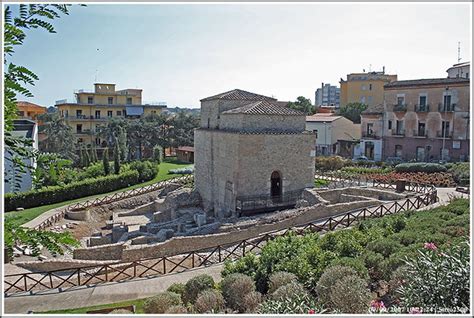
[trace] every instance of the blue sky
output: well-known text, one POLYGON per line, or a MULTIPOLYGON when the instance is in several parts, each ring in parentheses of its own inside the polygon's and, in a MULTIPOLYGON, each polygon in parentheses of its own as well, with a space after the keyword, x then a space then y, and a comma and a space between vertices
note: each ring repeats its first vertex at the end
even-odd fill
POLYGON ((280 4, 186 5, 89 5, 85 7, 73 6, 70 15, 54 21, 57 34, 51 34, 38 30, 30 30, 24 45, 17 48, 12 61, 25 66, 36 72, 40 79, 32 90, 35 97, 26 100, 45 106, 52 106, 57 99, 72 99, 75 88, 92 90, 98 68, 97 81, 117 84, 117 88, 143 88, 143 101, 166 101, 169 106, 198 107, 202 98, 236 88, 274 96, 281 100, 293 100, 302 95, 314 101, 314 92, 322 82, 336 84, 349 73, 365 70, 381 70, 384 65, 388 73, 397 73, 399 79, 446 77, 446 69, 457 61, 457 42, 461 42, 462 61, 470 61, 470 4, 311 4, 289 5, 280 4))

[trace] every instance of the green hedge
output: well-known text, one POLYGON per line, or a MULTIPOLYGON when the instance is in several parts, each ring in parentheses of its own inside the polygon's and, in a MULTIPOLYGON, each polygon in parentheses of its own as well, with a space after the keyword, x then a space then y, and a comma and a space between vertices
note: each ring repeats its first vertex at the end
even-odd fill
POLYGON ((118 175, 111 175, 103 177, 88 179, 68 184, 64 186, 57 186, 47 187, 37 191, 31 191, 20 193, 11 193, 5 194, 5 211, 12 211, 18 208, 30 208, 39 206, 52 204, 64 201, 71 200, 87 196, 109 192, 136 184, 140 182, 139 172, 135 170, 131 170, 118 175))
POLYGON ((429 173, 440 172, 444 172, 448 171, 446 167, 440 164, 434 163, 401 163, 403 164, 398 164, 395 168, 396 173, 397 172, 422 172, 429 173))

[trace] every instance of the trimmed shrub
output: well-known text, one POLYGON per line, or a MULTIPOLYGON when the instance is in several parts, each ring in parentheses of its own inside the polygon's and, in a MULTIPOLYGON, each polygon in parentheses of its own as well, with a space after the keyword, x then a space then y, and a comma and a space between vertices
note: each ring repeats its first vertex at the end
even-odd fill
POLYGON ((329 307, 343 313, 351 313, 355 314, 362 313, 367 313, 371 297, 366 281, 355 275, 351 275, 343 277, 335 282, 334 286, 330 287, 329 298, 330 298, 329 307))
POLYGON ((180 295, 182 299, 185 292, 185 285, 181 283, 174 283, 168 287, 167 290, 167 291, 175 293, 180 295))
POLYGON ((215 285, 213 278, 210 275, 204 274, 191 278, 185 285, 185 291, 183 297, 185 303, 194 303, 199 293, 205 290, 209 289, 213 289, 215 285))
POLYGON ((169 292, 163 292, 159 294, 146 300, 143 305, 143 309, 145 313, 161 314, 166 312, 170 307, 182 305, 181 299, 180 295, 175 293, 169 292))
POLYGON ((295 274, 281 271, 279 272, 275 272, 270 276, 269 280, 268 293, 271 293, 270 294, 274 292, 279 288, 289 283, 297 281, 297 278, 295 274))
POLYGON ((344 257, 333 260, 330 265, 332 267, 337 265, 342 266, 349 267, 355 270, 360 277, 367 280, 369 278, 368 271, 365 265, 363 260, 359 258, 345 257, 344 257))
POLYGON ((251 277, 238 273, 226 276, 221 283, 221 289, 225 300, 228 307, 241 313, 246 311, 244 299, 246 295, 256 290, 254 282, 251 277))
POLYGON ((442 172, 446 172, 447 168, 444 166, 440 164, 432 163, 403 163, 396 166, 395 167, 395 171, 398 172, 422 172, 429 173, 442 172))
POLYGON ((34 192, 34 190, 20 193, 9 193, 5 194, 5 211, 11 211, 21 207, 25 209, 38 206, 47 205, 97 194, 109 192, 136 184, 140 183, 138 171, 128 171, 118 175, 112 175, 91 179, 86 179, 78 182, 74 182, 63 186, 57 186, 47 187, 34 192))
POLYGON ((269 299, 262 303, 257 309, 257 313, 264 314, 303 314, 307 315, 309 313, 322 313, 323 311, 319 306, 316 298, 307 294, 299 294, 295 295, 287 295, 287 297, 281 300, 275 300, 269 299))
POLYGON ((157 145, 158 146, 153 147, 153 160, 158 164, 162 163, 163 159, 163 149, 162 147, 157 145))
POLYGON ((170 314, 183 314, 188 313, 188 311, 186 307, 182 305, 175 305, 168 308, 165 313, 170 314))
POLYGON ((307 290, 305 289, 303 285, 298 282, 293 281, 280 287, 273 292, 270 296, 269 298, 273 300, 281 301, 288 297, 288 295, 305 295, 309 294, 307 290))
POLYGON ((148 181, 154 179, 158 172, 158 166, 154 163, 150 161, 135 161, 131 163, 130 164, 130 169, 138 171, 140 180, 142 182, 148 181))
POLYGON ((322 156, 318 156, 316 157, 315 158, 315 166, 316 170, 328 171, 333 170, 339 170, 343 167, 351 164, 351 161, 343 158, 339 156, 328 156, 330 157, 322 156))
POLYGON ((370 277, 373 281, 377 281, 383 278, 385 274, 385 269, 383 265, 384 258, 383 255, 372 251, 367 251, 360 257, 364 260, 365 266, 368 270, 369 275, 370 277))
POLYGON ((255 278, 256 274, 259 264, 259 260, 254 253, 250 253, 240 258, 235 261, 225 261, 224 268, 221 273, 221 276, 224 277, 234 273, 239 273, 244 274, 253 278, 255 278))
POLYGON ((198 313, 217 313, 223 310, 225 306, 225 302, 223 296, 219 291, 209 289, 199 293, 194 305, 194 310, 198 313))
POLYGON ((446 164, 445 166, 447 167, 448 171, 452 176, 454 180, 458 185, 463 186, 468 186, 470 182, 470 165, 467 161, 462 163, 458 163, 446 164))
POLYGON ((370 242, 367 246, 367 249, 381 254, 385 257, 389 256, 397 250, 401 248, 401 245, 396 241, 392 239, 380 239, 382 240, 374 241, 370 242))
POLYGON ((353 268, 345 266, 336 265, 326 269, 319 279, 316 286, 316 292, 321 301, 326 304, 330 302, 330 291, 337 281, 347 276, 356 276, 357 272, 353 268))
POLYGON ((194 167, 185 167, 187 168, 183 168, 173 169, 169 170, 169 174, 193 174, 194 170, 194 167))
POLYGON ((253 291, 248 294, 244 296, 243 304, 244 304, 246 314, 247 313, 256 313, 258 306, 262 303, 263 297, 263 296, 260 292, 256 291, 253 291))

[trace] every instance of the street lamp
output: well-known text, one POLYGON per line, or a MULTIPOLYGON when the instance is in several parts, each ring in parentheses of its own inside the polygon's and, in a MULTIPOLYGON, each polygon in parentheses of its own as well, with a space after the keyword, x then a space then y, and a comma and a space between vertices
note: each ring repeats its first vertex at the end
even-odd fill
MULTIPOLYGON (((446 125, 444 121, 443 119, 442 122, 442 139, 443 137, 442 144, 442 148, 441 159, 444 163, 445 151, 445 142, 446 132, 445 134, 446 129, 446 125)), ((447 99, 445 96, 447 96, 446 94, 443 98, 444 116, 444 120, 446 117, 447 107, 446 103, 447 99)), ((446 87, 446 92, 450 91, 449 90, 449 87, 446 87)))

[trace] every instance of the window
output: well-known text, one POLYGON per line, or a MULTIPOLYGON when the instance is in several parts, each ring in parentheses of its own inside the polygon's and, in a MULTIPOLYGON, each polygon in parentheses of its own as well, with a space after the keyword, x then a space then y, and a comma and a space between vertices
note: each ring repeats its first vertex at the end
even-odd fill
POLYGON ((76 110, 76 117, 78 118, 82 118, 83 117, 82 114, 82 110, 76 110))
POLYGON ((101 143, 101 142, 100 138, 95 138, 95 144, 99 146, 101 143))
POLYGON ((88 100, 88 104, 93 104, 93 97, 90 97, 89 95, 88 100))
POLYGON ((402 158, 402 145, 395 145, 395 154, 394 152, 395 157, 402 158))
POLYGON ((372 84, 369 84, 369 90, 372 90, 372 84))
POLYGON ((425 161, 425 148, 421 146, 417 146, 416 149, 416 160, 419 161, 425 161))
POLYGON ((99 133, 101 129, 100 126, 101 125, 96 125, 95 128, 95 132, 98 133, 99 133))
POLYGON ((207 128, 210 128, 210 118, 208 118, 207 121, 207 128))
POLYGON ((441 137, 449 137, 449 133, 450 123, 449 121, 443 121, 442 124, 442 130, 440 138, 441 137))
POLYGON ((403 125, 403 121, 401 120, 397 120, 396 123, 396 133, 394 134, 398 135, 402 135, 404 132, 403 125))
POLYGON ((131 97, 127 97, 126 102, 126 104, 131 105, 132 103, 132 98, 131 97))
POLYGON ((113 104, 113 97, 108 97, 108 104, 113 104))
POLYGON ((19 111, 19 114, 17 114, 21 117, 25 116, 24 115, 24 111, 19 111))
POLYGON ((444 98, 444 102, 443 104, 445 109, 449 108, 451 105, 451 95, 445 95, 444 98))
POLYGON ((397 105, 399 106, 403 106, 404 104, 404 96, 398 96, 397 99, 397 105))
POLYGON ((107 115, 110 119, 113 115, 113 111, 107 111, 107 115))
POLYGON ((95 117, 96 119, 100 119, 101 115, 100 113, 102 112, 100 110, 96 110, 95 113, 95 117))
POLYGON ((315 134, 317 140, 318 136, 318 130, 313 130, 314 135, 315 134))
POLYGON ((418 136, 425 136, 425 123, 418 123, 418 136))
POLYGON ((119 110, 120 111, 116 111, 117 116, 122 116, 122 112, 119 110))
POLYGON ((367 123, 367 127, 366 130, 367 136, 372 136, 374 135, 373 128, 373 123, 367 123))
POLYGON ((156 114, 156 110, 152 110, 151 112, 152 114, 156 114))
POLYGON ((365 96, 361 96, 360 98, 360 102, 364 104, 365 104, 366 100, 366 97, 365 96))
POLYGON ((469 78, 469 72, 466 72, 466 78, 469 78))
POLYGON ((419 99, 419 103, 420 107, 422 107, 426 106, 426 102, 427 98, 426 96, 420 96, 419 99))
POLYGON ((388 129, 392 129, 392 122, 390 119, 388 122, 388 129))
POLYGON ((82 131, 82 124, 77 124, 76 127, 76 131, 77 133, 81 133, 82 131))
POLYGON ((373 103, 372 102, 373 97, 372 96, 368 96, 368 103, 369 105, 373 103))

